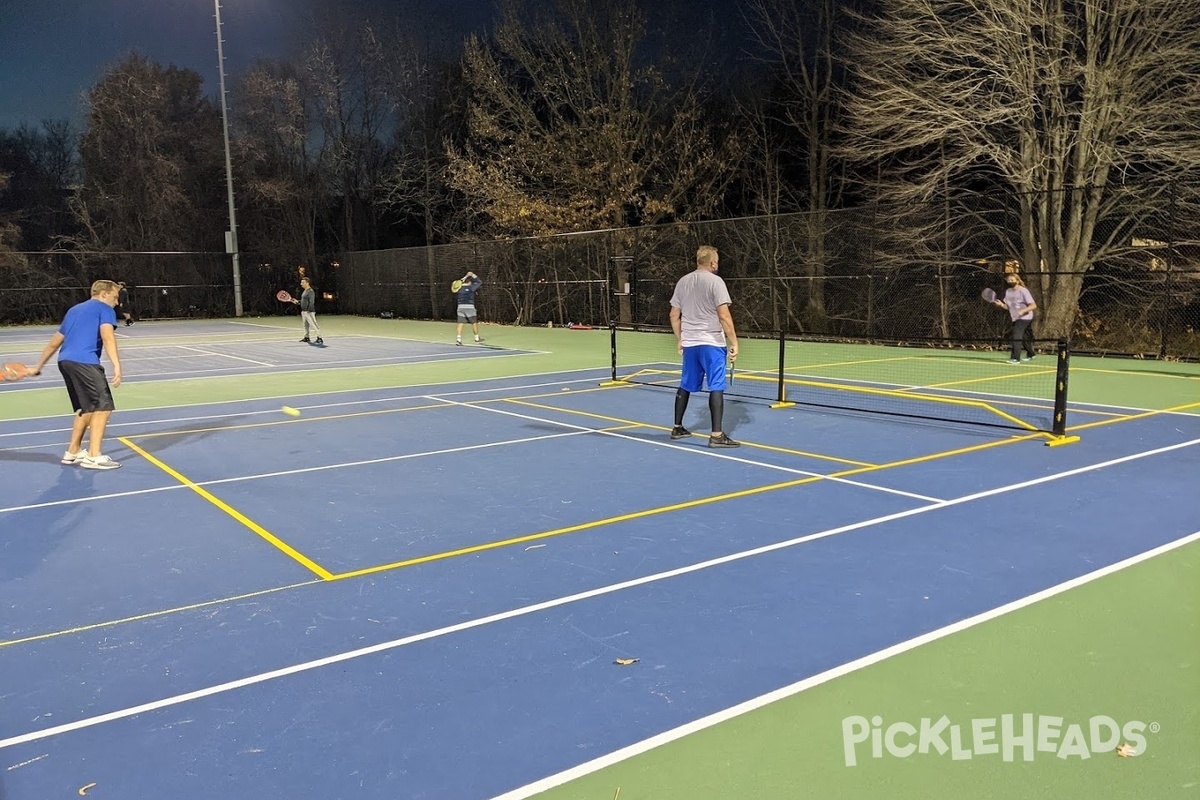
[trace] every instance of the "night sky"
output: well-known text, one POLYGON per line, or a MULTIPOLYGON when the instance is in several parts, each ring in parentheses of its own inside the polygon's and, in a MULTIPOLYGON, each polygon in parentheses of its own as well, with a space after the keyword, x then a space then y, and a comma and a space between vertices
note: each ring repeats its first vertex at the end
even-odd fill
MULTIPOLYGON (((194 69, 204 77, 206 92, 216 95, 218 84, 213 0, 0 0, 0 128, 12 129, 25 122, 35 126, 44 118, 65 118, 77 123, 81 120, 81 94, 96 82, 106 69, 135 48, 156 62, 194 69)), ((335 15, 342 20, 393 17, 415 9, 432 8, 461 35, 486 30, 494 16, 493 0, 233 0, 223 0, 221 13, 224 30, 227 80, 259 58, 295 57, 313 20, 335 15)), ((741 23, 736 0, 677 0, 694 11, 691 20, 705 21, 707 10, 721 9, 726 22, 712 27, 727 36, 731 23, 741 23)), ((674 0, 643 0, 660 7, 674 0)))
MULTIPOLYGON (((135 48, 156 62, 190 68, 204 76, 206 91, 215 95, 218 84, 214 7, 212 0, 0 0, 0 128, 13 128, 25 121, 35 125, 44 117, 80 119, 81 94, 99 78, 107 68, 135 48)), ((227 80, 259 58, 282 58, 296 53, 312 18, 331 13, 349 19, 370 15, 394 15, 414 4, 374 0, 223 0, 221 14, 224 31, 227 80)), ((455 20, 465 29, 484 29, 493 17, 491 0, 453 0, 440 6, 455 6, 455 20)))

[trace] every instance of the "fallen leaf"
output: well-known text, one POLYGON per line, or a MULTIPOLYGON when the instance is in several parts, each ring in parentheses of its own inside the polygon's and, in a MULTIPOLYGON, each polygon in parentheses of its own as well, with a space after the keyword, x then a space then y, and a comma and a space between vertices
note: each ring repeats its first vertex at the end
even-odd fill
POLYGON ((618 665, 627 666, 638 662, 641 659, 635 658, 617 658, 614 663, 618 665))
POLYGON ((1117 748, 1116 752, 1119 757, 1125 758, 1136 755, 1137 753, 1136 749, 1132 747, 1129 743, 1124 743, 1119 747, 1117 748))

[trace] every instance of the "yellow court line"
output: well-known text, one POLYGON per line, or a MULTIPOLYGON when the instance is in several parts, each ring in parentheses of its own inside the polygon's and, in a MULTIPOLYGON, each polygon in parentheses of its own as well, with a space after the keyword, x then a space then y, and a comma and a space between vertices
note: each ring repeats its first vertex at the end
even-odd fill
MULTIPOLYGON (((825 480, 824 476, 814 476, 801 479, 656 508, 554 530, 396 562, 330 576, 334 580, 341 580, 450 558, 454 556, 489 550, 520 543, 598 527, 615 522, 646 517, 667 512, 765 492, 825 480)), ((174 609, 170 609, 53 632, 0 643, 1 647, 92 630, 222 603, 232 602, 270 592, 312 585, 318 581, 308 581, 246 595, 210 601, 174 609)), ((1036 439, 1035 435, 1023 435, 1010 438, 863 468, 834 473, 827 477, 840 478, 928 461, 1036 439)), ((639 423, 630 423, 629 427, 647 427, 639 423)))
POLYGON ((813 483, 831 478, 841 478, 983 450, 1041 438, 1042 435, 1027 434, 1010 438, 883 464, 842 471, 824 476, 815 476, 762 486, 629 513, 551 530, 398 561, 337 574, 334 580, 363 576, 500 548, 666 513, 813 483))
MULTIPOLYGON (((665 431, 671 431, 670 427, 656 425, 578 410, 529 402, 522 400, 507 398, 502 398, 500 401, 546 410, 554 411, 656 430, 665 431)), ((849 464, 857 466, 877 466, 871 463, 796 450, 742 441, 742 446, 794 455, 803 456, 836 463, 849 464)), ((496 402, 494 401, 479 401, 483 402, 496 402)))
POLYGON ((466 401, 466 403, 537 399, 549 397, 558 397, 564 395, 577 395, 587 393, 605 391, 622 388, 633 388, 635 384, 618 383, 610 384, 583 389, 573 389, 565 390, 561 389, 557 391, 540 393, 536 394, 486 398, 474 401, 466 401))
POLYGON ((183 475, 135 444, 127 438, 122 437, 118 440, 144 458, 242 524, 281 551, 323 579, 330 580, 333 574, 295 549, 250 519, 183 475))
POLYGON ((824 367, 847 366, 853 366, 862 364, 891 362, 900 361, 913 360, 917 358, 916 356, 898 356, 894 357, 871 359, 865 359, 836 362, 830 362, 811 364, 807 364, 791 367, 785 367, 785 372, 792 370, 820 368, 824 367))
POLYGON ((1076 431, 1124 422, 1137 420, 1168 413, 1174 413, 1200 407, 1200 401, 1157 410, 1151 410, 1135 414, 1122 416, 1111 419, 1097 421, 1075 426, 1068 426, 1067 431, 1076 431))
POLYGON ((1168 374, 1160 372, 1154 372, 1139 370, 1115 370, 1087 367, 1079 367, 1071 366, 1071 372, 1086 372, 1127 376, 1150 377, 1157 378, 1174 379, 1195 380, 1200 381, 1200 375, 1193 375, 1181 373, 1177 374, 1168 374))
POLYGON ((1048 434, 1040 432, 1034 433, 1015 435, 1009 438, 932 454, 886 463, 873 468, 868 468, 832 473, 828 477, 839 478, 930 461, 984 450, 1029 441, 1034 441, 1045 438, 1048 434))
POLYGON ((134 439, 188 435, 283 425, 291 425, 317 421, 334 420, 410 411, 446 408, 453 408, 454 404, 444 402, 432 404, 393 409, 379 409, 368 411, 272 421, 226 426, 129 434, 125 438, 134 439))
MULTIPOLYGON (((924 400, 935 404, 965 406, 984 410, 1007 420, 1022 430, 1037 431, 1036 426, 1007 413, 984 401, 975 399, 908 393, 903 393, 903 397, 924 400)), ((785 379, 785 385, 806 386, 860 394, 877 395, 888 397, 894 397, 902 393, 898 389, 880 389, 842 383, 833 384, 825 382, 805 379, 785 379)))
POLYGON ((229 597, 199 602, 183 606, 143 613, 137 615, 64 629, 0 642, 0 648, 29 643, 67 635, 82 633, 126 623, 141 621, 171 614, 196 610, 217 605, 236 602, 286 590, 317 584, 322 581, 312 580, 229 597))
POLYGON ((334 580, 347 579, 417 565, 539 540, 603 526, 710 504, 722 501, 755 495, 823 480, 824 476, 812 476, 799 479, 712 496, 610 517, 551 530, 467 547, 337 574, 333 576, 334 580))
MULTIPOLYGON (((1056 370, 1043 370, 1039 371, 1024 371, 1008 375, 983 377, 959 380, 925 385, 912 388, 917 389, 922 389, 943 388, 953 386, 982 382, 1010 380, 1014 378, 1021 378, 1033 375, 1041 375, 1056 374, 1056 370)), ((910 389, 898 389, 902 392, 911 391, 910 389)), ((996 402, 1004 402, 1000 400, 996 402)))
MULTIPOLYGON (((559 529, 391 563, 330 576, 334 580, 347 579, 449 558, 598 527, 616 522, 640 518, 682 509, 824 480, 822 476, 807 478, 641 511, 559 529)), ((0 647, 9 646, 112 626, 223 603, 232 602, 262 594, 310 585, 317 581, 309 581, 259 592, 114 620, 8 641, 0 642, 0 647)), ((1040 439, 1042 435, 1024 434, 1001 440, 831 474, 827 477, 842 478, 890 469, 1040 439)), ((1160 414, 1200 407, 1200 402, 1072 427, 1068 430, 1118 423, 1160 414)), ((628 427, 654 427, 630 421, 628 427)))

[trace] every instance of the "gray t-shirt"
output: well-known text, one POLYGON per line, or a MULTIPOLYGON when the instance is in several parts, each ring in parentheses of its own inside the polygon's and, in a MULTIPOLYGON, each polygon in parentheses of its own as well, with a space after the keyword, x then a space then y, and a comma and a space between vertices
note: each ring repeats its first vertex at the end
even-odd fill
POLYGON ((724 281, 716 273, 705 270, 697 269, 682 278, 676 285, 670 305, 681 310, 681 344, 685 347, 701 345, 726 346, 726 339, 716 310, 722 305, 731 305, 731 299, 724 281))
POLYGON ((310 287, 303 290, 300 303, 300 307, 302 311, 315 312, 315 291, 310 287))

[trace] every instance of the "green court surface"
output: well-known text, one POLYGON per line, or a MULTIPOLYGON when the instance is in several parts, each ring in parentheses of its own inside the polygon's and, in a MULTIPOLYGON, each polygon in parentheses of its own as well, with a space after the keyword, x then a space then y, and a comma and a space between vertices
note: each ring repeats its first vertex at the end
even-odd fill
POLYGON ((856 798, 969 798, 1072 800, 1090 798, 1183 798, 1200 796, 1200 542, 1195 542, 1125 569, 651 749, 536 796, 542 800, 658 800, 856 798), (882 717, 882 729, 901 721, 919 728, 924 717, 934 727, 943 715, 960 728, 962 751, 971 750, 971 720, 989 720, 998 745, 1001 716, 1062 717, 1049 741, 1061 748, 1073 723, 1089 738, 1092 717, 1107 716, 1123 727, 1138 720, 1146 725, 1145 746, 1136 756, 1123 758, 1114 753, 1079 755, 1037 751, 1028 763, 1017 746, 1007 762, 1003 752, 955 758, 948 728, 939 737, 949 750, 942 756, 932 744, 927 753, 873 758, 869 740, 856 746, 855 764, 848 767, 842 725, 847 716, 882 717))
MULTIPOLYGON (((486 343, 505 348, 531 350, 534 354, 508 359, 477 359, 453 363, 403 363, 382 366, 337 368, 312 372, 242 375, 126 385, 117 396, 119 409, 149 408, 180 402, 213 402, 351 390, 404 386, 610 367, 609 331, 605 329, 584 330, 525 328, 483 324, 480 329, 486 343)), ((1169 409, 1200 402, 1200 364, 1162 363, 1126 359, 1073 357, 1070 392, 1072 403, 1099 403, 1143 409, 1169 409)), ((321 323, 331 345, 340 336, 352 335, 451 343, 455 327, 450 323, 346 317, 323 317, 321 323)), ((40 416, 69 410, 55 374, 47 382, 47 394, 24 392, 3 398, 6 417, 40 416)), ((768 364, 776 347, 775 341, 743 341, 744 352, 760 348, 768 364)), ((877 358, 882 349, 868 345, 848 345, 846 353, 877 358)), ((622 340, 654 339, 658 348, 661 335, 621 332, 622 340)), ((885 352, 909 354, 922 352, 914 349, 887 348, 885 352)), ((172 322, 172 330, 186 329, 187 322, 172 322)))

